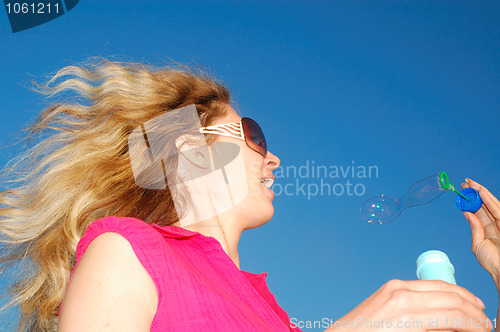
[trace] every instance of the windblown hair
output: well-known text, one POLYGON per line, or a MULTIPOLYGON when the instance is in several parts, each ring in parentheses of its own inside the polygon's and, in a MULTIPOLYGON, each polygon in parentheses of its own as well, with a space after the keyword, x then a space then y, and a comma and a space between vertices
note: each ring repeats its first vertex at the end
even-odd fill
POLYGON ((209 75, 200 70, 195 71, 182 66, 158 67, 143 64, 112 61, 98 57, 90 59, 77 66, 67 66, 59 71, 47 82, 41 85, 36 83, 34 90, 50 97, 63 95, 62 102, 50 103, 28 129, 27 140, 35 142, 4 170, 3 177, 7 179, 8 189, 0 193, 0 271, 4 276, 7 270, 14 278, 7 294, 10 298, 9 305, 19 305, 21 315, 18 331, 51 331, 56 329, 58 314, 62 299, 75 263, 75 253, 78 242, 91 222, 106 216, 125 216, 139 218, 150 224, 168 225, 178 221, 170 190, 143 189, 135 184, 128 152, 127 137, 136 127, 165 112, 192 104, 196 105, 201 125, 209 125, 225 114, 227 105, 231 103, 229 91, 209 75))

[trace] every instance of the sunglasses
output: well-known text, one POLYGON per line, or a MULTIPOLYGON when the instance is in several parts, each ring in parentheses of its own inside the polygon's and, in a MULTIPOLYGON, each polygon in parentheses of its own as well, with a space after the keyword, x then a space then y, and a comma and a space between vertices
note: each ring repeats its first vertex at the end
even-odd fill
POLYGON ((238 122, 222 124, 204 127, 199 128, 200 133, 208 134, 212 134, 235 138, 240 139, 245 141, 248 147, 262 155, 265 158, 267 154, 267 144, 262 130, 258 124, 252 119, 244 117, 238 122))

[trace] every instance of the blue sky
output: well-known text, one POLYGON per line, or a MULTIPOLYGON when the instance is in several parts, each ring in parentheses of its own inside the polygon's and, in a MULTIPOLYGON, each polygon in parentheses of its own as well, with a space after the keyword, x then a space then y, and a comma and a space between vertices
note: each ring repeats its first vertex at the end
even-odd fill
MULTIPOLYGON (((298 168, 308 163, 330 167, 377 166, 378 177, 303 178, 290 176, 278 178, 275 186, 319 185, 321 181, 337 188, 337 194, 325 194, 308 197, 299 190, 276 196, 274 219, 262 227, 244 233, 240 242, 240 261, 242 270, 258 273, 266 271, 268 284, 281 306, 296 320, 310 321, 343 316, 390 279, 415 279, 415 262, 420 253, 434 248, 446 252, 455 266, 457 282, 485 301, 487 315, 493 320, 498 304, 498 296, 489 274, 480 267, 470 249, 470 231, 468 223, 454 204, 455 195, 448 191, 430 204, 407 210, 393 223, 381 226, 368 224, 360 218, 359 207, 368 197, 383 193, 396 198, 401 197, 414 182, 439 171, 446 171, 456 186, 468 176, 488 187, 493 194, 500 197, 500 167, 498 130, 500 122, 500 3, 495 1, 129 1, 81 1, 72 11, 50 22, 16 34, 11 32, 6 13, 0 14, 0 106, 0 164, 4 165, 16 152, 16 148, 7 147, 18 139, 18 131, 44 106, 44 99, 23 87, 33 78, 40 80, 64 66, 98 55, 159 65, 174 61, 207 67, 229 86, 242 114, 257 119, 266 134, 270 150, 281 158, 281 165, 298 168), (364 194, 339 194, 341 188, 347 189, 347 180, 364 194)), ((11 318, 9 313, 0 315, 0 326, 8 326, 11 318)))

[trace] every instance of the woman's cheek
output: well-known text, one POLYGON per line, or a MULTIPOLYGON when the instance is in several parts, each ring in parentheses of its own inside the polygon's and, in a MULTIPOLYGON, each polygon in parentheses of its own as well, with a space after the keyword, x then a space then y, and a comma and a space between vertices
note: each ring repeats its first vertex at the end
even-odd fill
POLYGON ((262 193, 262 184, 259 178, 258 182, 254 180, 249 182, 249 197, 257 197, 261 195, 262 193))

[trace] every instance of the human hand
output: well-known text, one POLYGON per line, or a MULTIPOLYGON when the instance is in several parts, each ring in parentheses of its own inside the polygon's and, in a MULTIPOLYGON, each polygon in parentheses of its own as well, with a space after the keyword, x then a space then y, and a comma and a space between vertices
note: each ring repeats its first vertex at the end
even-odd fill
POLYGON ((483 202, 483 204, 479 210, 473 214, 469 212, 463 212, 469 222, 471 227, 472 243, 472 250, 482 267, 488 271, 493 278, 498 289, 500 290, 500 201, 488 191, 485 187, 470 179, 466 179, 466 183, 462 183, 462 188, 470 187, 478 191, 483 202))
POLYGON ((483 311, 484 305, 478 298, 464 288, 441 281, 433 280, 410 281, 392 280, 385 284, 371 296, 346 315, 334 323, 327 331, 345 330, 350 331, 411 331, 415 332, 432 331, 458 331, 462 332, 477 331, 491 331, 493 327, 483 311))

